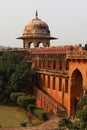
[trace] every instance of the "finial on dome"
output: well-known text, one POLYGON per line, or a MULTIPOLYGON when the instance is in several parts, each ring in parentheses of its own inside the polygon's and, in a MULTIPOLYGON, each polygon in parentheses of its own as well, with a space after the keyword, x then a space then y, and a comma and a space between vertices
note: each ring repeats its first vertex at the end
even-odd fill
POLYGON ((36 9, 36 18, 38 18, 38 13, 36 9))

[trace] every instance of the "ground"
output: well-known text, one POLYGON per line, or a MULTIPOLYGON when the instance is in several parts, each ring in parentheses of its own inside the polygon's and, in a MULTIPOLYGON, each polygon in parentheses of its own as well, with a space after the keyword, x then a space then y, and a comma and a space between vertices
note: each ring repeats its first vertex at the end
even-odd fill
MULTIPOLYGON (((27 127, 20 127, 20 122, 25 121, 23 120, 27 121, 26 114, 24 111, 25 110, 21 110, 20 112, 19 107, 15 106, 10 106, 0 105, 0 123, 2 127, 0 130, 57 130, 58 124, 58 116, 55 116, 51 115, 48 121, 45 122, 40 125, 36 126, 27 125, 29 126, 27 127), (4 127, 6 127, 7 126, 10 128, 3 128, 4 127), (13 125, 14 123, 14 127, 13 125)), ((36 123, 34 124, 37 124, 38 123, 36 119, 35 121, 36 123)))
POLYGON ((52 117, 49 121, 45 122, 42 124, 38 126, 28 127, 22 128, 24 127, 20 128, 0 128, 0 130, 58 130, 58 117, 54 116, 55 117, 52 117))
MULTIPOLYGON (((21 108, 20 108, 16 106, 10 106, 4 105, 0 105, 0 125, 2 128, 6 128, 4 127, 9 128, 20 127, 20 124, 23 122, 27 122, 27 126, 31 126, 31 122, 30 124, 29 120, 27 116, 27 112, 21 108)), ((41 121, 39 120, 35 117, 33 117, 32 122, 34 124, 41 124, 41 121)))

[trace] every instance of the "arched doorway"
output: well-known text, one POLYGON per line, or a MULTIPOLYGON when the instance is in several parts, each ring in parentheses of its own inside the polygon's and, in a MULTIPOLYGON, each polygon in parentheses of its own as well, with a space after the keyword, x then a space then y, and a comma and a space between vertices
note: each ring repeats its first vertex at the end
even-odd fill
POLYGON ((82 93, 83 80, 81 72, 77 69, 73 71, 71 78, 71 96, 70 105, 71 111, 71 115, 75 113, 76 112, 77 104, 79 100, 79 98, 82 93))

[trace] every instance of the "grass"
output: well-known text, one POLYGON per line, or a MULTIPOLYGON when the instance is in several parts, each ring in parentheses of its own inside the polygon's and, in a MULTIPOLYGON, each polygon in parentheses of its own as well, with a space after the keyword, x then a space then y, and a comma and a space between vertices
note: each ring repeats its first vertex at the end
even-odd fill
MULTIPOLYGON (((23 122, 27 122, 27 126, 31 126, 31 124, 29 124, 28 117, 27 119, 26 113, 23 109, 19 110, 19 107, 15 106, 10 106, 0 105, 0 126, 3 128, 18 127, 20 127, 20 124, 23 122)), ((32 124, 34 122, 38 122, 36 124, 42 123, 38 120, 36 118, 33 122, 32 120, 32 124)))

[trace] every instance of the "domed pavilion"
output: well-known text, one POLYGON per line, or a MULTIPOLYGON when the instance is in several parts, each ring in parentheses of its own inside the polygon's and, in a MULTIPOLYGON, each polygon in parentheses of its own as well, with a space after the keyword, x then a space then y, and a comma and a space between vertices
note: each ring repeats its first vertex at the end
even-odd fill
POLYGON ((39 47, 39 44, 42 43, 43 45, 43 47, 49 47, 50 45, 50 40, 53 40, 58 38, 52 37, 51 38, 50 33, 49 26, 44 22, 40 19, 38 18, 38 14, 36 10, 36 17, 26 24, 24 29, 23 34, 22 36, 17 38, 18 39, 22 39, 23 41, 23 48, 30 48, 30 47, 33 42, 34 48, 37 47, 39 47))

